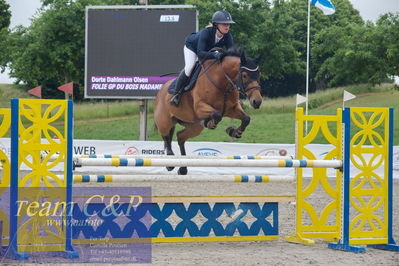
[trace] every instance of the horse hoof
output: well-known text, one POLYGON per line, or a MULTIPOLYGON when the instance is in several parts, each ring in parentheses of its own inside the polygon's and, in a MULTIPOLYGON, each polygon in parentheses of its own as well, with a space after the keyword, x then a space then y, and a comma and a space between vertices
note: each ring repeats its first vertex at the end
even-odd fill
POLYGON ((167 167, 165 168, 169 171, 172 171, 175 167, 167 167))
POLYGON ((240 130, 236 130, 235 133, 235 137, 237 138, 241 138, 242 137, 242 133, 244 133, 240 130))
POLYGON ((187 168, 188 167, 181 167, 180 169, 179 167, 178 174, 181 175, 187 175, 187 171, 188 173, 187 168))
POLYGON ((233 133, 234 133, 235 128, 231 127, 229 127, 226 129, 226 133, 231 137, 234 137, 233 133))
POLYGON ((216 128, 216 124, 214 120, 210 120, 207 124, 207 128, 210 129, 215 129, 216 128))

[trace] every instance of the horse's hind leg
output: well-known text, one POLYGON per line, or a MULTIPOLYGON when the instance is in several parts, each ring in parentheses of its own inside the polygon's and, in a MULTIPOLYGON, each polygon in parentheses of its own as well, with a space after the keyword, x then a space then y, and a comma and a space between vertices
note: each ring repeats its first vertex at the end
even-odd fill
MULTIPOLYGON (((162 137, 164 141, 164 146, 167 155, 174 155, 172 148, 172 140, 175 128, 175 126, 173 126, 170 130, 168 135, 162 137)), ((166 167, 168 171, 171 171, 175 168, 173 167, 166 167)))
MULTIPOLYGON (((197 136, 201 133, 204 128, 201 124, 197 123, 198 124, 191 124, 187 125, 184 129, 178 132, 177 133, 177 139, 181 154, 182 155, 186 155, 185 144, 186 140, 197 136)), ((180 175, 186 175, 187 173, 187 167, 180 167, 178 171, 179 176, 180 175)))

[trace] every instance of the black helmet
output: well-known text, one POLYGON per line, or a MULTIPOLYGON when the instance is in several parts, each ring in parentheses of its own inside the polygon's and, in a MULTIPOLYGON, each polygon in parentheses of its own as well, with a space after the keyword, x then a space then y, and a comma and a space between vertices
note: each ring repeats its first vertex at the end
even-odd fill
POLYGON ((229 12, 222 10, 224 11, 218 11, 213 14, 212 19, 212 23, 230 24, 234 24, 235 23, 232 19, 231 14, 230 16, 229 12))

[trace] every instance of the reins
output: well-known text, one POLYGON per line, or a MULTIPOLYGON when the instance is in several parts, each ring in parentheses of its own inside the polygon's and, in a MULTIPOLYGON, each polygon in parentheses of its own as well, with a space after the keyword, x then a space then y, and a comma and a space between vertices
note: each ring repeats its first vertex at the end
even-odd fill
MULTIPOLYGON (((222 116, 224 116, 226 109, 227 96, 232 92, 235 90, 239 90, 237 87, 237 86, 233 81, 227 74, 224 70, 221 64, 219 64, 221 68, 225 78, 226 78, 228 82, 231 86, 228 90, 224 89, 217 85, 213 79, 209 76, 208 69, 218 62, 216 59, 215 61, 206 68, 204 66, 200 60, 199 63, 204 70, 204 72, 209 81, 213 84, 213 86, 223 93, 223 103, 222 116)), ((241 73, 239 72, 237 75, 238 75, 241 73)))
MULTIPOLYGON (((223 106, 222 115, 224 115, 226 110, 226 104, 228 95, 235 90, 239 91, 240 95, 246 97, 248 92, 255 89, 261 91, 260 85, 253 86, 249 87, 249 84, 258 79, 253 79, 249 78, 244 84, 243 80, 243 76, 242 76, 244 72, 248 73, 253 73, 259 71, 259 65, 254 68, 250 68, 246 66, 240 66, 239 72, 236 77, 237 81, 236 83, 230 78, 224 70, 222 66, 221 62, 216 60, 210 64, 206 69, 203 63, 199 61, 200 66, 204 71, 199 77, 204 73, 209 81, 211 82, 213 86, 223 93, 223 106), (208 71, 215 63, 219 63, 221 68, 224 76, 228 82, 232 86, 228 89, 224 89, 217 84, 209 75, 208 71)), ((259 84, 259 80, 258 83, 259 84)))

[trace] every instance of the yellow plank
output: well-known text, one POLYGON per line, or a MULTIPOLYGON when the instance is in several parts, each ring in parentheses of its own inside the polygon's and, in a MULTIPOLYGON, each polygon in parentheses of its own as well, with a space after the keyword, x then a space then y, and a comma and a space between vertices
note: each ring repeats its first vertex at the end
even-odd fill
MULTIPOLYGON (((230 203, 251 202, 251 203, 256 202, 264 203, 265 202, 295 202, 295 195, 275 195, 271 196, 253 195, 248 196, 236 195, 238 196, 232 195, 227 195, 225 196, 153 196, 151 200, 154 203, 207 203, 226 202, 230 203)), ((143 201, 146 202, 146 200, 143 201)))
POLYGON ((65 244, 57 244, 53 245, 49 244, 43 245, 36 244, 32 245, 18 245, 18 252, 37 252, 56 251, 61 251, 65 250, 65 244))

